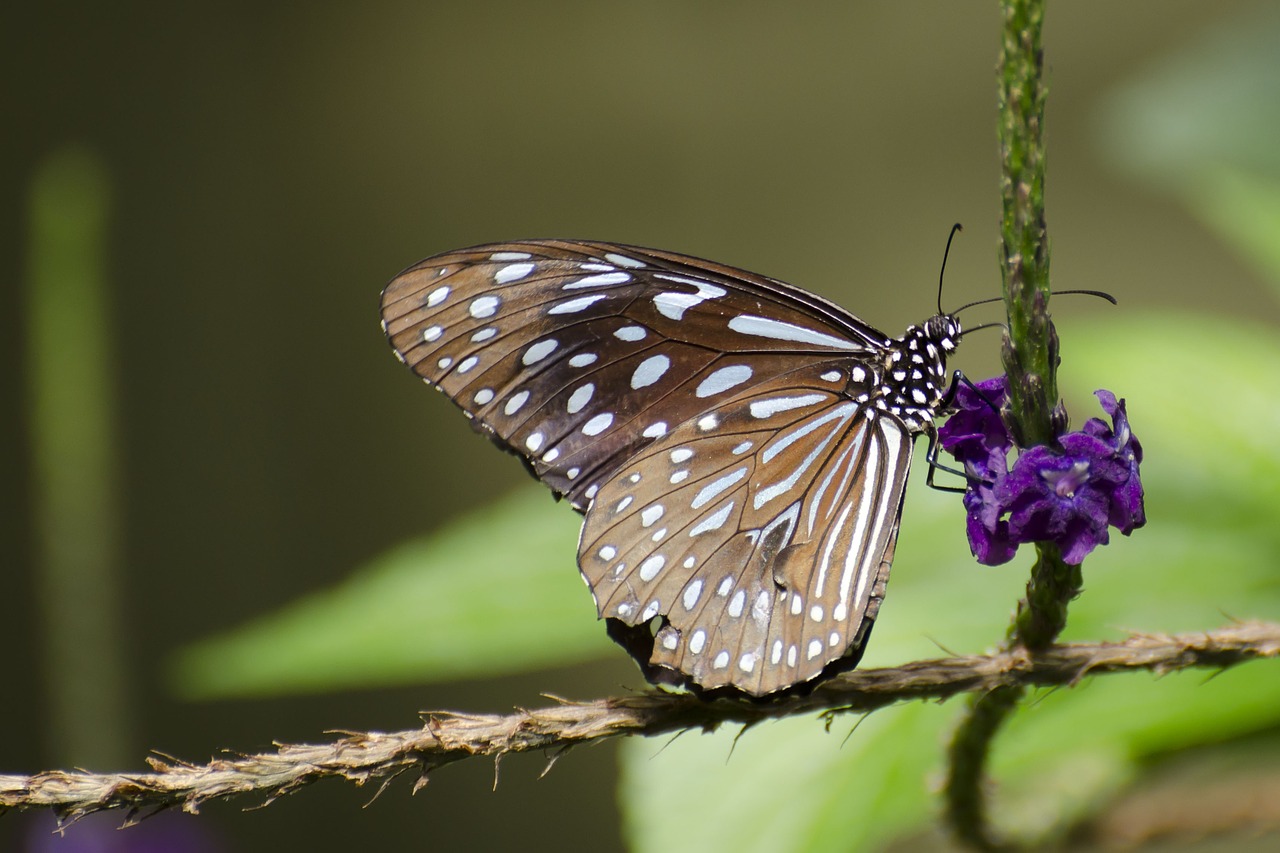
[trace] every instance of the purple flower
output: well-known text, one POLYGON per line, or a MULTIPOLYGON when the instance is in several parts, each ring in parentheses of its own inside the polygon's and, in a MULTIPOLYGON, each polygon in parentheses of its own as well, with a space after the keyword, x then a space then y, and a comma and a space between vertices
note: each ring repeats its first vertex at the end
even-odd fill
POLYGON ((1124 400, 1118 400, 1110 391, 1100 390, 1095 393, 1103 409, 1112 418, 1113 426, 1109 428, 1101 419, 1093 418, 1084 424, 1083 432, 1100 440, 1112 448, 1117 458, 1127 467, 1128 475, 1122 485, 1113 491, 1109 507, 1109 523, 1120 530, 1122 534, 1129 535, 1132 530, 1145 524, 1145 513, 1139 469, 1143 454, 1141 444, 1130 430, 1124 400))
POLYGON ((939 430, 938 435, 942 448, 964 464, 970 479, 993 480, 1007 471, 1007 455, 1012 443, 999 413, 1006 399, 1005 377, 1001 376, 979 382, 974 387, 964 383, 958 386, 954 402, 957 410, 939 430))
POLYGON ((1082 430, 1062 436, 1057 449, 1036 446, 1020 454, 1010 469, 1007 458, 1012 443, 995 407, 1004 402, 1004 382, 1001 378, 978 384, 981 394, 962 387, 956 396, 957 413, 938 431, 941 445, 964 465, 970 482, 963 501, 968 512, 967 529, 971 549, 981 564, 996 565, 1009 561, 1020 543, 1046 541, 1057 543, 1067 564, 1079 564, 1096 546, 1108 543, 1110 525, 1127 535, 1146 522, 1138 468, 1142 458, 1141 445, 1131 433, 1124 403, 1108 391, 1097 391, 1098 400, 1113 422, 1110 426, 1096 417, 1087 422, 1082 430))

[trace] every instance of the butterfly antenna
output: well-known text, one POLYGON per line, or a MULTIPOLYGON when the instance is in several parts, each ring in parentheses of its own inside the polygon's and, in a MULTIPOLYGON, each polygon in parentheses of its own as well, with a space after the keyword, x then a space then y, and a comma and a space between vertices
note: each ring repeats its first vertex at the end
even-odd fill
POLYGON ((962 231, 964 227, 959 223, 955 223, 952 227, 944 251, 944 256, 940 272, 938 293, 937 297, 938 315, 944 314, 942 307, 942 297, 943 281, 947 259, 952 241, 956 233, 962 231))
POLYGON ((972 333, 981 330, 989 328, 1000 328, 1004 327, 1004 324, 999 322, 994 322, 963 329, 959 337, 962 339, 972 333))
MULTIPOLYGON (((1115 297, 1108 293, 1094 290, 1072 289, 1073 290, 1052 291, 1051 296, 1078 295, 1092 296, 1103 299, 1113 305, 1119 304, 1115 297)), ((960 312, 976 306, 1003 301, 1003 297, 992 297, 971 302, 963 305, 950 313, 957 316, 960 312)))
POLYGON ((1110 294, 1102 291, 1081 289, 1074 289, 1072 290, 1055 291, 1050 294, 1055 296, 1070 295, 1082 295, 1091 296, 1103 299, 1113 305, 1118 305, 1117 299, 1110 294))

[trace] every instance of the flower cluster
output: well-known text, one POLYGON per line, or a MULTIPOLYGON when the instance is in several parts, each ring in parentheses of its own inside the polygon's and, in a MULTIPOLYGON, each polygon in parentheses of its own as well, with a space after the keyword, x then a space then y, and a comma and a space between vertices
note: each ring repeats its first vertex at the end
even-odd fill
POLYGON ((1010 468, 1008 456, 1013 444, 999 412, 1007 397, 1004 376, 957 388, 955 413, 938 431, 940 445, 963 465, 970 484, 963 499, 968 514, 967 529, 972 552, 982 564, 997 565, 1011 560, 1019 544, 1044 540, 1059 544, 1065 563, 1077 565, 1097 546, 1108 543, 1110 525, 1126 535, 1146 522, 1139 473, 1143 449, 1130 429, 1124 402, 1103 389, 1095 394, 1113 423, 1091 418, 1080 431, 1061 436, 1058 448, 1034 447, 1020 453, 1010 468))

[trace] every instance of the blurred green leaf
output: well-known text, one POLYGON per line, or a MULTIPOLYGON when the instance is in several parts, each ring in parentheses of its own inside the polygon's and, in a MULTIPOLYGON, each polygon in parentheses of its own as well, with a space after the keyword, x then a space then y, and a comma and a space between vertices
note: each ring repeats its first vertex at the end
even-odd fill
POLYGON ((578 516, 563 505, 556 505, 543 490, 529 487, 461 519, 439 533, 404 544, 362 568, 335 587, 307 597, 235 630, 201 641, 181 651, 171 667, 174 689, 187 698, 278 695, 461 678, 478 678, 591 659, 612 650, 575 566, 578 516))
POLYGON ((1260 4, 1219 22, 1109 94, 1100 111, 1098 127, 1103 151, 1125 170, 1171 188, 1195 184, 1202 169, 1225 165, 1254 174, 1280 179, 1280 153, 1274 143, 1280 128, 1280 66, 1275 61, 1276 44, 1280 37, 1280 13, 1274 5, 1260 4))
POLYGON ((1241 253, 1280 294, 1280 148, 1274 142, 1280 135, 1280 65, 1275 62, 1276 45, 1280 42, 1280 15, 1274 7, 1259 5, 1206 32, 1108 96, 1099 121, 1101 148, 1118 168, 1179 197, 1190 212, 1241 253))
POLYGON ((1191 207, 1222 239, 1232 244, 1273 287, 1280 297, 1280 185, 1277 181, 1229 167, 1208 171, 1195 190, 1191 207))
POLYGON ((686 734, 664 748, 663 743, 633 738, 623 744, 620 801, 624 814, 624 829, 633 849, 644 850, 825 851, 863 850, 902 831, 933 812, 921 772, 937 755, 947 714, 940 706, 915 704, 875 713, 859 723, 852 717, 838 719, 828 733, 819 719, 807 718, 765 723, 741 733, 727 728, 710 735, 686 734))

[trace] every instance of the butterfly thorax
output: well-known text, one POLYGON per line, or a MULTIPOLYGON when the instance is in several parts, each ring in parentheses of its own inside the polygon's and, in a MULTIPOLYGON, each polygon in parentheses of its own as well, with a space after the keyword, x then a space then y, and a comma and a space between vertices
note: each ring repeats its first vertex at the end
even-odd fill
POLYGON ((900 418, 913 433, 928 429, 942 401, 946 388, 946 358, 954 351, 961 332, 959 321, 953 316, 938 314, 919 326, 910 326, 902 336, 888 344, 878 371, 868 382, 869 390, 855 397, 859 402, 868 402, 880 410, 889 412, 900 418))

